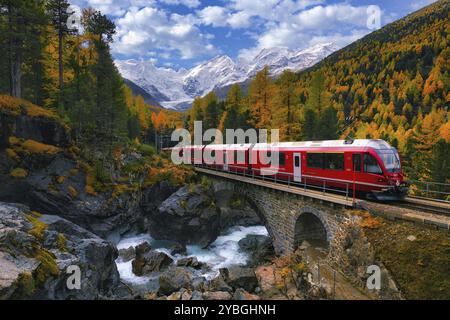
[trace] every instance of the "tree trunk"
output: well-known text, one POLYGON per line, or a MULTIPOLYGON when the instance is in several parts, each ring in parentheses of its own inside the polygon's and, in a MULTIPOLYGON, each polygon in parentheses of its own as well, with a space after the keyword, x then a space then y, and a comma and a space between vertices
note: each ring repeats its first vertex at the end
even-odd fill
POLYGON ((22 98, 21 85, 22 71, 21 67, 22 63, 22 49, 18 41, 13 41, 13 46, 11 56, 11 93, 12 97, 22 98))
POLYGON ((59 45, 58 49, 59 61, 59 83, 60 95, 62 92, 64 83, 63 85, 63 35, 62 26, 59 26, 59 45))

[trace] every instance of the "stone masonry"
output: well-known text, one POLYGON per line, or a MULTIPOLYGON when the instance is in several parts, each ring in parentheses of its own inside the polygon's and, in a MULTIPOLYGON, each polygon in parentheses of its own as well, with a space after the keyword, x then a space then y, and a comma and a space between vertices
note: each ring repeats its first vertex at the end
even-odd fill
POLYGON ((344 222, 348 219, 343 206, 335 205, 310 198, 287 193, 268 188, 238 182, 210 176, 215 192, 233 191, 245 198, 262 219, 273 241, 276 253, 282 255, 292 253, 301 242, 303 240, 315 239, 322 236, 328 245, 333 245, 334 239, 340 228, 345 228, 344 222))

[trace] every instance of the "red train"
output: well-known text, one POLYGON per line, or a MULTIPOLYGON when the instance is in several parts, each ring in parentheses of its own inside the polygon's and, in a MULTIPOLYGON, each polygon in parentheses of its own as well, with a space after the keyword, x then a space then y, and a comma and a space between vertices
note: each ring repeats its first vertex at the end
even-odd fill
POLYGON ((399 200, 405 196, 408 188, 402 170, 400 157, 396 149, 383 140, 375 140, 361 139, 359 140, 338 140, 278 143, 272 144, 249 144, 207 145, 183 147, 182 153, 185 159, 189 159, 194 165, 206 166, 218 170, 271 179, 281 182, 331 190, 346 191, 353 195, 353 190, 359 195, 378 200, 399 200), (276 167, 268 163, 269 158, 278 159, 276 167))

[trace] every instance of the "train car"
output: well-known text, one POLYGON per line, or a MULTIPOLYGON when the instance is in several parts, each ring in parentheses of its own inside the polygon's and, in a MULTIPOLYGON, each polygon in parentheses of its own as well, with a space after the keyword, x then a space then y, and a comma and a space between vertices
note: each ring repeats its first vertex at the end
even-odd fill
POLYGON ((354 191, 369 198, 380 200, 399 200, 405 196, 408 188, 403 175, 400 158, 396 149, 383 140, 361 139, 357 140, 340 140, 293 142, 266 144, 216 145, 202 146, 203 150, 214 150, 215 159, 213 163, 202 160, 203 165, 211 166, 219 170, 248 174, 265 177, 281 182, 306 186, 314 186, 334 190, 354 191))

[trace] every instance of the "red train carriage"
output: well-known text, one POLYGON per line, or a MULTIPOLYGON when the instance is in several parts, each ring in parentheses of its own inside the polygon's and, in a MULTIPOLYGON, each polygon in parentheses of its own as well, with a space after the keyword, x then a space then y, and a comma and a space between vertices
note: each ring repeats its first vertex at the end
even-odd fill
POLYGON ((185 148, 183 152, 190 152, 194 150, 203 150, 203 158, 191 155, 192 163, 206 165, 219 170, 263 176, 282 181, 304 185, 325 187, 329 189, 352 190, 380 200, 394 200, 404 198, 407 188, 401 166, 401 162, 397 150, 382 140, 337 140, 323 141, 291 142, 271 144, 244 144, 196 146, 185 148), (269 163, 269 159, 279 159, 274 163, 269 163))

